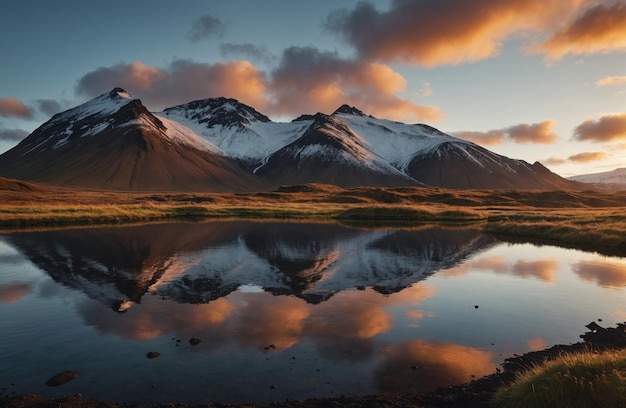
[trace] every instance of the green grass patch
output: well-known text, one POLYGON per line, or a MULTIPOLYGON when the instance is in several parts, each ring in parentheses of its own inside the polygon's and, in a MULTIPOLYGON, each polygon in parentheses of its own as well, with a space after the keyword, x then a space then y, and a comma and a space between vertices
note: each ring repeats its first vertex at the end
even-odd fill
POLYGON ((536 366, 521 374, 513 384, 497 392, 490 404, 491 408, 513 408, 532 407, 536 408, 559 407, 581 408, 602 407, 626 407, 626 349, 615 351, 607 351, 600 353, 587 352, 570 354, 565 354, 558 358, 536 366))

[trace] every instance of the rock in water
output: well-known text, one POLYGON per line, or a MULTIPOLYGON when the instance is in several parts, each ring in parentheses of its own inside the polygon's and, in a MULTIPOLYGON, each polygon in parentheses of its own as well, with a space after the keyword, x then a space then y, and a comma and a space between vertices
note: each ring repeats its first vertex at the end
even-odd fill
POLYGON ((52 377, 45 382, 46 385, 53 387, 59 386, 73 380, 80 374, 80 370, 68 370, 57 374, 52 377))

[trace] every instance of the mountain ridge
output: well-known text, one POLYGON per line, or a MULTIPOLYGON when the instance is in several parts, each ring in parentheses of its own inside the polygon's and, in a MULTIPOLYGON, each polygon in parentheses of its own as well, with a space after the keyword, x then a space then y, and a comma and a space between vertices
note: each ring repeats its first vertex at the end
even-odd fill
POLYGON ((342 187, 373 186, 382 187, 427 186, 461 189, 577 189, 580 184, 562 178, 537 163, 533 164, 499 155, 471 142, 456 138, 426 124, 407 124, 373 117, 352 106, 342 105, 331 114, 302 115, 291 122, 274 122, 253 108, 231 98, 207 98, 168 108, 154 113, 121 88, 116 88, 85 103, 54 116, 11 150, 0 155, 0 176, 45 183, 118 190, 253 191, 272 189, 281 184, 324 183, 342 187))

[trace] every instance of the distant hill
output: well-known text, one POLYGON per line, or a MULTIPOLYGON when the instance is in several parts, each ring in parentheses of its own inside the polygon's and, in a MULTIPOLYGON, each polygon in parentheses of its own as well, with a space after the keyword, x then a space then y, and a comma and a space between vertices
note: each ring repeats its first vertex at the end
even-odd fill
POLYGON ((596 188, 608 191, 626 191, 626 168, 620 168, 606 172, 587 174, 579 175, 570 177, 567 179, 579 182, 591 184, 596 188))

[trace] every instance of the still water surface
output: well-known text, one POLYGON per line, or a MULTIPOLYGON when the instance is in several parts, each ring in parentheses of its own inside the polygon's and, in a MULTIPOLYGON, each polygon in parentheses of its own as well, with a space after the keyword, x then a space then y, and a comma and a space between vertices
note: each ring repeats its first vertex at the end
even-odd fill
POLYGON ((626 260, 555 247, 505 243, 470 229, 427 227, 408 229, 357 229, 334 224, 264 223, 239 221, 93 228, 0 234, 0 388, 3 393, 37 393, 52 396, 82 393, 85 397, 124 401, 159 402, 264 402, 306 397, 429 389, 463 382, 494 372, 506 357, 558 344, 577 342, 587 323, 601 319, 601 326, 626 321, 626 260), (77 379, 56 388, 45 386, 46 379, 63 370, 81 370, 77 379), (150 350, 160 352, 159 358, 145 358, 150 350), (202 341, 193 347, 188 341, 195 337, 202 341))

